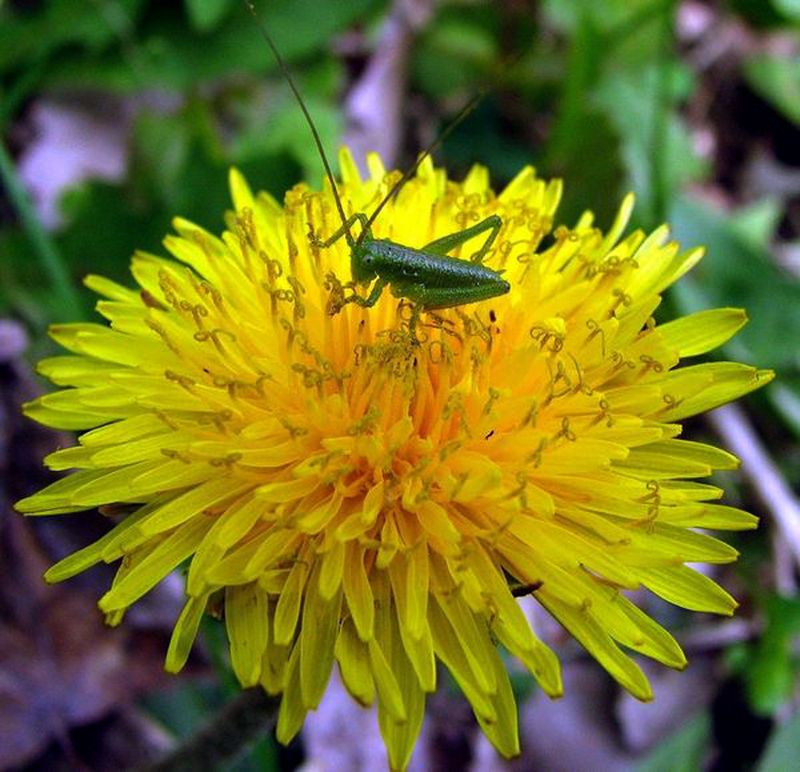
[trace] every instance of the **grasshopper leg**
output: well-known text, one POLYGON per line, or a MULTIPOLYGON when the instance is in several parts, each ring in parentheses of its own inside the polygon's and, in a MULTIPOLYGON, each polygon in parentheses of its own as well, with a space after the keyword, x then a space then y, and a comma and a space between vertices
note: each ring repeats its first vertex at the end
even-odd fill
POLYGON ((464 286, 442 287, 431 287, 421 283, 392 284, 392 292, 397 297, 402 297, 407 299, 424 311, 452 308, 462 305, 486 300, 506 294, 510 289, 510 284, 498 276, 497 281, 464 286))
POLYGON ((489 234, 480 249, 471 256, 470 261, 480 263, 491 248, 502 227, 502 219, 496 214, 487 217, 475 225, 458 232, 446 235, 435 240, 424 246, 421 251, 444 256, 457 247, 488 230, 489 234))
POLYGON ((376 304, 389 281, 378 277, 369 293, 366 297, 359 295, 355 292, 347 296, 343 296, 343 292, 341 292, 341 285, 339 285, 339 292, 330 299, 328 305, 328 314, 332 316, 340 312, 344 305, 350 303, 354 303, 360 307, 365 308, 371 308, 376 304))
POLYGON ((377 278, 368 296, 364 297, 354 293, 346 298, 344 302, 353 302, 363 308, 370 308, 376 304, 388 282, 387 280, 381 278, 377 278))

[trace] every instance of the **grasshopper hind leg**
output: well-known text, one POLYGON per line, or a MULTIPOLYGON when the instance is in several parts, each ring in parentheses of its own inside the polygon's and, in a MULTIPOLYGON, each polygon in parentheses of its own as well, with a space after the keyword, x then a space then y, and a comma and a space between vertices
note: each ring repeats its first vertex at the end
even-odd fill
POLYGON ((439 287, 430 287, 420 283, 406 284, 392 288, 395 295, 409 300, 424 311, 446 309, 481 301, 506 294, 510 291, 510 284, 499 276, 492 281, 463 286, 439 287))
POLYGON ((490 231, 481 247, 470 258, 470 262, 482 263, 484 258, 492 247, 502 227, 502 219, 495 214, 487 217, 473 226, 458 232, 446 235, 435 240, 424 246, 421 251, 444 256, 454 249, 486 231, 490 231))

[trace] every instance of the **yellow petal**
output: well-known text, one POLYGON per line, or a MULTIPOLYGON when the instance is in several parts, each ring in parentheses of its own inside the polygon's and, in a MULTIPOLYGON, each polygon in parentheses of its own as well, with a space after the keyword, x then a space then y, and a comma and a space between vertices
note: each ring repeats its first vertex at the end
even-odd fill
POLYGON ((331 599, 324 598, 318 590, 318 576, 311 579, 307 585, 304 599, 300 638, 301 659, 300 664, 300 684, 304 706, 308 708, 316 708, 321 700, 329 679, 334 659, 334 647, 339 626, 341 599, 341 592, 336 592, 331 599))
POLYGON ((182 669, 186 662, 197 634, 203 613, 206 607, 208 596, 199 598, 195 597, 188 599, 175 626, 170 642, 165 663, 165 668, 168 672, 177 673, 182 669))
POLYGON ((230 642, 231 662, 234 672, 244 688, 258 684, 261 673, 262 660, 268 637, 267 599, 256 582, 241 586, 227 587, 225 595, 225 623, 230 642))
POLYGON ((722 614, 728 616, 732 615, 738 604, 732 597, 708 577, 685 566, 645 569, 640 572, 642 583, 654 593, 674 604, 691 610, 722 614))
POLYGON ((661 325, 657 329, 658 335, 666 345, 674 350, 682 357, 694 356, 708 352, 723 344, 747 323, 747 316, 744 310, 732 308, 721 308, 697 312, 661 325))

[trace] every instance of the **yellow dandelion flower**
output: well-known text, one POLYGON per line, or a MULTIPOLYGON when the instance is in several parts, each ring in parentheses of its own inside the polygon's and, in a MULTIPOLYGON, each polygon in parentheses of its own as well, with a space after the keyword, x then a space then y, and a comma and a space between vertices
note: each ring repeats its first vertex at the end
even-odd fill
MULTIPOLYGON (((423 315, 411 334, 409 306, 386 291, 371 310, 351 304, 332 315, 331 300, 351 278, 345 240, 323 250, 309 239, 309 230, 324 236, 339 226, 330 189, 316 194, 301 184, 287 194, 284 207, 263 192, 255 197, 239 173, 230 174, 234 206, 221 239, 180 218, 165 243, 174 260, 139 252, 132 262, 137 291, 91 275, 86 284, 104 297, 97 309, 111 323, 56 325, 52 336, 73 354, 44 360, 39 370, 63 389, 26 405, 27 415, 50 426, 83 431, 78 444, 46 457, 50 469, 74 471, 16 506, 26 514, 57 514, 122 502, 130 512, 103 539, 54 565, 45 578, 58 582, 98 562, 122 562, 100 605, 111 624, 167 574, 187 562, 186 601, 166 656, 169 671, 182 668, 210 600, 223 600, 233 668, 241 684, 283 694, 276 733, 283 743, 292 738, 321 699, 335 661, 348 690, 361 705, 376 704, 392 768, 406 766, 422 722, 426 694, 436 687, 436 660, 442 661, 463 690, 488 738, 507 757, 518 752, 516 709, 498 643, 524 663, 548 695, 562 690, 557 658, 537 637, 514 599, 515 589, 531 593, 627 690, 644 700, 652 693, 631 652, 680 669, 686 660, 675 640, 625 596, 640 586, 683 608, 729 615, 737 605, 730 595, 686 562, 726 563, 737 551, 697 529, 753 529, 756 517, 716 502, 722 491, 695 480, 737 464, 724 450, 680 438, 680 420, 738 397, 768 382, 772 373, 721 361, 676 368, 680 358, 705 353, 733 335, 746 322, 743 311, 718 308, 657 326, 652 317, 662 291, 700 260, 701 249, 681 251, 665 229, 623 235, 633 204, 627 197, 607 234, 586 213, 573 228, 552 226, 562 187, 526 168, 497 196, 491 191, 486 170, 478 166, 459 184, 426 162, 374 224, 375 235, 416 247, 496 213, 504 226, 487 263, 511 282, 511 293, 485 302, 423 315)), ((371 211, 395 178, 372 156, 369 179, 361 179, 349 154, 343 152, 341 193, 348 211, 371 211)), ((471 242, 455 252, 466 259, 476 248, 471 242)))

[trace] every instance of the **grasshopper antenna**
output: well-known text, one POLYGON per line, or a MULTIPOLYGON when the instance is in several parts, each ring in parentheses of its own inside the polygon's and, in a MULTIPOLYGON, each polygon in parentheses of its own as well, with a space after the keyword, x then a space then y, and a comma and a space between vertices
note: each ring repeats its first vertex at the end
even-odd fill
POLYGON ((415 163, 406 170, 389 191, 369 217, 355 244, 360 245, 365 234, 369 232, 371 226, 385 206, 398 194, 400 190, 414 175, 426 158, 438 149, 444 141, 461 122, 474 110, 487 94, 487 89, 482 89, 472 96, 468 102, 436 138, 418 157, 415 163))
MULTIPOLYGON (((472 112, 485 97, 489 91, 489 87, 484 87, 476 92, 467 103, 442 131, 439 135, 418 157, 415 163, 405 171, 401 177, 392 187, 369 217, 362 231, 356 241, 356 245, 360 245, 365 234, 369 232, 371 226, 385 206, 398 194, 401 189, 417 171, 426 158, 436 151, 457 126, 472 112)), ((506 59, 504 67, 508 69, 522 58, 523 52, 519 51, 506 59)))
POLYGON ((254 19, 261 35, 271 50, 298 103, 309 126, 315 143, 322 160, 327 177, 331 185, 335 200, 336 206, 346 232, 348 242, 352 245, 354 241, 348 225, 346 215, 334 176, 320 137, 309 111, 294 81, 287 65, 258 15, 254 0, 245 0, 245 5, 254 19))

